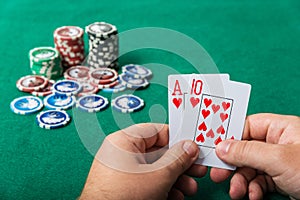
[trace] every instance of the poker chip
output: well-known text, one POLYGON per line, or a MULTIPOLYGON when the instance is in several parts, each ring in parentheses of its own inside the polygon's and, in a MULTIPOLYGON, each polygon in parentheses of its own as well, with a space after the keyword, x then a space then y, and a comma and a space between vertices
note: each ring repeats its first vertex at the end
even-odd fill
POLYGON ((51 47, 36 47, 38 48, 31 49, 29 53, 30 65, 31 70, 33 74, 38 75, 42 75, 50 79, 56 79, 60 77, 62 75, 63 69, 61 65, 61 62, 59 53, 55 48, 51 47))
POLYGON ((42 76, 36 75, 28 75, 23 77, 22 77, 16 82, 16 86, 20 91, 27 92, 39 91, 40 89, 45 88, 48 83, 48 79, 42 76))
POLYGON ((105 88, 102 89, 103 92, 110 93, 116 93, 121 92, 125 90, 126 90, 126 86, 121 83, 121 81, 117 80, 117 84, 111 87, 105 88))
POLYGON ((66 69, 80 64, 83 62, 85 57, 84 52, 84 41, 83 37, 84 33, 83 29, 77 26, 63 26, 56 29, 53 34, 54 39, 54 43, 56 48, 60 54, 62 59, 63 68, 66 69))
POLYGON ((135 78, 126 74, 124 74, 124 73, 120 75, 119 78, 122 84, 124 85, 128 88, 133 89, 142 89, 148 86, 149 85, 149 81, 148 83, 147 79, 141 78, 135 78))
POLYGON ((51 91, 53 84, 56 82, 53 80, 49 80, 47 85, 43 88, 42 88, 37 91, 35 91, 31 92, 32 95, 37 96, 43 97, 48 95, 52 94, 52 89, 51 91))
POLYGON ((125 113, 129 113, 140 110, 141 109, 144 107, 144 101, 140 98, 134 95, 129 94, 125 94, 115 98, 115 99, 112 100, 111 104, 114 109, 120 112, 125 113))
POLYGON ((76 107, 82 110, 89 112, 96 112, 100 111, 104 109, 108 106, 109 102, 108 102, 107 98, 104 97, 99 95, 94 94, 92 95, 87 95, 80 98, 78 100, 76 104, 76 107))
POLYGON ((31 114, 37 112, 43 108, 43 104, 42 100, 37 97, 31 96, 24 96, 15 99, 10 103, 10 107, 13 112, 17 114, 24 115, 31 114))
POLYGON ((122 72, 128 75, 138 79, 139 78, 145 78, 149 79, 152 75, 152 71, 149 69, 143 66, 135 64, 128 64, 130 65, 126 65, 122 67, 122 72))
POLYGON ((74 96, 70 96, 59 94, 53 94, 44 98, 44 104, 48 109, 65 110, 70 108, 75 104, 75 100, 76 101, 74 96))
POLYGON ((114 69, 104 68, 97 68, 99 69, 94 69, 90 70, 90 71, 89 75, 92 82, 100 84, 108 84, 113 82, 117 80, 118 78, 118 74, 114 69))
POLYGON ((95 22, 85 27, 85 31, 88 35, 89 41, 89 53, 87 57, 87 65, 93 68, 108 68, 106 67, 117 69, 118 65, 118 55, 119 51, 118 42, 118 32, 116 26, 103 22, 95 22))
POLYGON ((61 94, 69 96, 78 94, 82 89, 82 88, 81 84, 76 81, 70 80, 60 80, 53 85, 52 90, 57 94, 61 94))
POLYGON ((80 82, 81 86, 82 84, 82 88, 81 92, 78 93, 77 96, 82 96, 91 94, 95 94, 99 91, 98 86, 95 86, 93 85, 89 82, 80 82))
POLYGON ((88 67, 84 66, 74 66, 68 69, 64 72, 64 78, 66 79, 78 81, 84 81, 89 79, 89 71, 90 71, 88 67))
POLYGON ((51 129, 59 128, 65 126, 69 123, 71 119, 69 115, 64 111, 54 110, 47 110, 49 111, 45 111, 38 114, 36 118, 36 121, 40 128, 51 129))
POLYGON ((119 83, 118 80, 113 81, 115 82, 99 84, 95 83, 92 81, 91 82, 92 85, 99 88, 100 89, 108 88, 113 87, 119 83))

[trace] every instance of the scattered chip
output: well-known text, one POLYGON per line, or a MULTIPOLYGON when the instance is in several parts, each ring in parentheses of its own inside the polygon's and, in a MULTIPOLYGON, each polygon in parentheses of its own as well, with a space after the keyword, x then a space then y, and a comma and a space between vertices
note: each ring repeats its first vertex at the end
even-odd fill
POLYGON ((82 89, 82 85, 76 81, 70 80, 60 80, 54 84, 52 88, 54 92, 54 93, 59 94, 63 94, 69 96, 78 94, 82 89))
POLYGON ((89 82, 81 82, 80 84, 82 85, 82 89, 80 93, 77 94, 77 96, 83 96, 91 94, 95 94, 99 91, 98 86, 95 86, 89 82))
POLYGON ((144 107, 144 101, 140 98, 134 95, 129 94, 125 94, 115 98, 116 99, 113 99, 111 103, 113 108, 118 111, 124 113, 129 113, 140 110, 141 109, 144 107))
POLYGON ((64 73, 64 78, 66 79, 78 81, 81 82, 79 81, 84 81, 89 79, 89 68, 85 66, 74 66, 72 67, 67 69, 64 73))
POLYGON ((52 87, 55 82, 54 80, 49 80, 47 85, 43 88, 37 91, 35 91, 31 92, 32 95, 37 96, 43 97, 48 95, 52 94, 52 87))
POLYGON ((126 86, 127 88, 134 89, 142 89, 148 86, 149 85, 149 81, 148 83, 147 79, 143 79, 143 78, 141 79, 135 78, 126 74, 124 74, 124 73, 120 75, 119 78, 122 84, 126 86))
POLYGON ((30 114, 37 112, 43 108, 43 103, 41 99, 37 97, 31 96, 24 96, 15 99, 10 103, 10 107, 13 112, 17 114, 25 115, 30 114))
POLYGON ((44 98, 44 104, 48 109, 65 110, 70 108, 75 104, 75 100, 76 101, 74 96, 68 96, 63 94, 59 94, 55 93, 55 94, 50 95, 44 98))
POLYGON ((99 95, 94 94, 92 95, 87 95, 82 97, 78 99, 76 106, 77 107, 82 110, 89 112, 96 112, 100 111, 104 109, 108 106, 109 102, 108 102, 107 98, 104 97, 99 95))
POLYGON ((106 84, 111 83, 117 80, 118 78, 118 74, 114 69, 104 68, 97 68, 99 69, 95 69, 91 70, 89 75, 92 82, 99 84, 106 84))
POLYGON ((146 78, 148 79, 152 77, 152 71, 149 69, 143 66, 135 64, 128 64, 130 65, 126 65, 122 67, 122 72, 128 75, 138 79, 141 78, 146 78))
POLYGON ((37 124, 42 128, 48 129, 52 129, 59 128, 65 126, 69 123, 71 118, 70 117, 65 111, 53 110, 47 110, 49 111, 45 111, 38 114, 36 118, 37 124))
POLYGON ((121 92, 125 90, 126 90, 126 86, 121 83, 121 81, 117 80, 118 83, 115 85, 111 87, 105 88, 102 89, 103 92, 110 93, 116 93, 121 92))
POLYGON ((16 86, 20 91, 27 92, 31 93, 29 92, 37 91, 41 89, 45 88, 48 83, 48 79, 42 76, 36 75, 28 75, 23 77, 22 77, 17 81, 16 86))

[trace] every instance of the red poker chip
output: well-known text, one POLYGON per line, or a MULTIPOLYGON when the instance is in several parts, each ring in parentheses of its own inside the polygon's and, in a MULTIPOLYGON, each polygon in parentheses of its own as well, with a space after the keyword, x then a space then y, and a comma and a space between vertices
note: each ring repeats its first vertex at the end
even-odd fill
POLYGON ((49 80, 47 86, 46 84, 45 88, 39 89, 41 90, 31 92, 32 95, 37 96, 44 97, 48 95, 52 94, 52 87, 55 82, 54 80, 49 80))
POLYGON ((98 86, 96 86, 92 84, 89 82, 80 82, 80 83, 82 86, 82 91, 78 94, 76 95, 78 96, 82 96, 92 94, 96 94, 99 90, 98 86))
POLYGON ((25 92, 29 92, 30 93, 34 91, 38 91, 43 88, 45 88, 48 83, 49 82, 47 78, 42 76, 36 75, 26 75, 28 76, 21 77, 16 83, 16 87, 21 91, 25 92))
POLYGON ((89 74, 92 81, 97 84, 108 84, 113 82, 117 80, 118 78, 118 74, 114 69, 106 68, 95 68, 97 69, 90 70, 90 74, 89 74))
POLYGON ((71 80, 80 81, 88 80, 89 78, 89 73, 90 69, 88 67, 84 66, 83 66, 77 65, 79 66, 74 66, 67 69, 64 73, 64 78, 71 80))
POLYGON ((54 36, 55 38, 59 38, 65 40, 74 40, 83 36, 84 32, 83 29, 77 26, 64 26, 57 28, 54 32, 54 36))
POLYGON ((109 83, 98 83, 98 84, 92 81, 91 82, 92 85, 99 88, 99 89, 110 88, 118 84, 120 82, 117 80, 114 81, 109 83))

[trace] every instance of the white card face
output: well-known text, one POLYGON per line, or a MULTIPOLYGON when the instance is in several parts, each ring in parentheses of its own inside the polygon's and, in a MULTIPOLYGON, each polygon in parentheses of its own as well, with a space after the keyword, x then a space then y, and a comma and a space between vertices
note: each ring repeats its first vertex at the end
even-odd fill
POLYGON ((169 105, 170 147, 177 142, 188 139, 193 141, 199 146, 200 150, 199 158, 196 163, 208 166, 229 169, 235 169, 235 167, 228 165, 220 160, 218 158, 215 153, 215 148, 218 143, 226 139, 233 139, 240 140, 242 136, 251 87, 249 84, 230 81, 229 76, 211 75, 192 74, 190 75, 173 75, 169 76, 169 105), (183 78, 185 82, 185 94, 182 101, 184 105, 180 113, 172 111, 172 95, 174 80, 178 80, 183 78))
POLYGON ((192 74, 190 75, 170 75, 168 81, 168 87, 169 119, 169 127, 170 133, 169 144, 172 145, 177 142, 183 139, 191 139, 195 136, 191 133, 195 131, 191 126, 183 126, 187 123, 195 124, 198 110, 200 105, 200 96, 204 91, 207 92, 210 90, 205 86, 209 84, 217 83, 215 89, 219 91, 223 91, 222 85, 229 81, 229 74, 205 74, 201 75, 197 74, 192 74), (177 89, 180 87, 180 91, 177 89), (188 112, 185 111, 188 110, 188 112))

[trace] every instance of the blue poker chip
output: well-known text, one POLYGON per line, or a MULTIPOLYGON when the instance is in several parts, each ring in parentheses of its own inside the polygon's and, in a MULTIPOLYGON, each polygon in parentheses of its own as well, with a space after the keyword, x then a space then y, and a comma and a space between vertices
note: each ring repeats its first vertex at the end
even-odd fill
POLYGON ((82 97, 77 100, 76 107, 82 110, 89 112, 97 112, 102 110, 106 108, 108 105, 109 104, 108 99, 100 95, 93 94, 91 95, 86 95, 82 97))
POLYGON ((24 96, 15 99, 10 103, 10 107, 13 112, 17 114, 25 115, 30 114, 37 112, 43 108, 43 103, 41 99, 37 97, 31 96, 24 96))
POLYGON ((135 78, 146 78, 148 79, 152 77, 152 71, 149 69, 143 66, 135 64, 128 64, 130 65, 126 65, 122 67, 122 72, 127 74, 127 75, 131 76, 135 78))
POLYGON ((42 128, 48 129, 52 129, 59 128, 65 126, 69 123, 71 118, 70 117, 65 111, 53 110, 50 110, 39 113, 37 116, 36 119, 37 124, 42 128))
POLYGON ((115 98, 116 99, 113 99, 111 103, 113 108, 118 111, 124 113, 129 113, 140 110, 141 109, 144 107, 144 101, 140 98, 134 95, 129 94, 125 94, 115 98))
POLYGON ((144 78, 135 78, 124 73, 120 75, 119 78, 121 82, 121 84, 122 84, 128 88, 133 89, 141 89, 147 87, 149 84, 148 80, 144 78))
POLYGON ((49 95, 44 98, 44 105, 49 109, 61 110, 65 110, 71 108, 75 103, 75 97, 71 96, 68 96, 63 94, 59 94, 55 93, 56 94, 49 95))
POLYGON ((103 88, 102 91, 108 93, 116 93, 121 92, 125 90, 126 90, 126 86, 121 83, 121 81, 119 81, 117 82, 119 83, 114 86, 107 88, 103 88))
POLYGON ((53 85, 52 90, 57 94, 63 94, 69 96, 78 94, 82 89, 82 85, 79 83, 73 80, 62 80, 58 81, 53 85))

